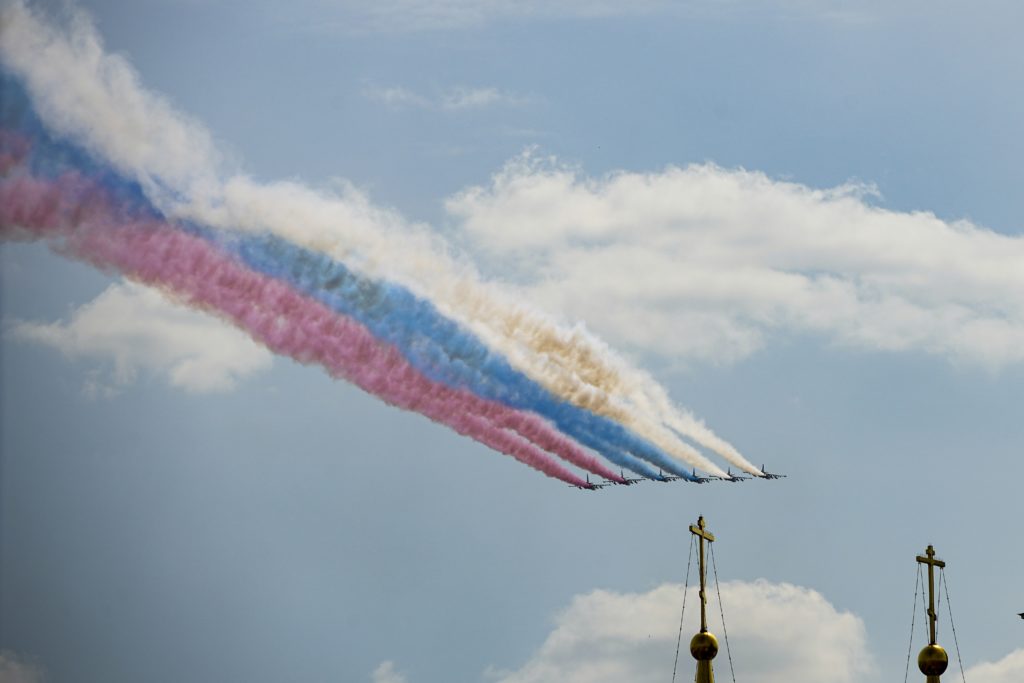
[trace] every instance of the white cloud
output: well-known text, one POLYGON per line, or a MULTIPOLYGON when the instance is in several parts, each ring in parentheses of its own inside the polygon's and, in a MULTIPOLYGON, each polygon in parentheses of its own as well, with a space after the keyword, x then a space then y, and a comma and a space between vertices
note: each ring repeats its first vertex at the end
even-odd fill
POLYGON ((597 179, 525 153, 496 174, 489 185, 468 188, 447 201, 447 210, 458 220, 472 249, 501 263, 523 285, 526 296, 587 322, 609 339, 671 358, 728 361, 741 358, 764 346, 773 335, 816 333, 841 344, 868 349, 921 351, 996 367, 1024 360, 1024 238, 998 234, 965 221, 949 222, 925 212, 894 212, 870 205, 874 189, 857 183, 823 190, 770 178, 760 173, 698 165, 652 173, 617 173, 597 179))
POLYGON ((241 332, 210 316, 171 302, 158 291, 127 282, 111 285, 95 299, 76 310, 69 321, 52 323, 20 322, 13 325, 11 332, 15 337, 44 344, 59 350, 69 357, 110 361, 113 365, 109 378, 101 378, 95 372, 85 387, 88 393, 109 393, 134 381, 140 370, 163 375, 170 384, 192 392, 224 391, 233 388, 238 379, 270 367, 272 355, 241 332))
POLYGON ((27 661, 10 650, 1 650, 0 655, 0 683, 42 683, 44 677, 42 669, 38 666, 27 661))
POLYGON ((406 677, 400 674, 395 671, 393 662, 389 661, 383 661, 373 673, 373 683, 407 683, 406 677))
POLYGON ((499 106, 519 106, 527 102, 527 98, 521 97, 494 87, 477 87, 455 86, 431 96, 426 96, 400 86, 369 85, 363 88, 363 96, 394 109, 416 108, 449 111, 460 111, 499 106))
MULTIPOLYGON (((787 584, 773 584, 760 580, 752 583, 732 582, 720 585, 737 678, 755 683, 843 683, 860 680, 871 668, 862 621, 852 614, 839 612, 816 591, 787 584)), ((646 593, 623 594, 600 590, 577 597, 556 620, 556 626, 530 660, 518 670, 499 676, 500 683, 539 683, 553 681, 576 683, 658 682, 666 680, 673 663, 684 587, 668 583, 646 593)), ((693 587, 686 602, 687 623, 684 628, 679 665, 685 681, 696 667, 688 650, 689 639, 699 627, 699 602, 693 587)), ((729 675, 724 635, 717 621, 717 609, 712 603, 710 630, 718 636, 720 652, 714 663, 720 678, 729 675)))
POLYGON ((999 661, 992 663, 987 662, 976 665, 968 669, 965 673, 965 678, 973 683, 1019 683, 1024 680, 1024 649, 1017 649, 999 661))

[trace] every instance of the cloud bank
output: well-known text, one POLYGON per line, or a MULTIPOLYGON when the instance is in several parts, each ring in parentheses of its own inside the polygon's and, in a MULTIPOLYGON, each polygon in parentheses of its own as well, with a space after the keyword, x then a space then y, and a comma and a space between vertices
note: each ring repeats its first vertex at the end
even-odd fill
MULTIPOLYGON (((862 621, 852 614, 839 612, 816 591, 791 585, 760 582, 731 582, 720 585, 737 677, 756 683, 846 683, 858 680, 872 667, 862 621)), ((567 683, 615 683, 626 680, 641 683, 665 681, 673 663, 684 589, 680 584, 665 584, 645 593, 617 593, 600 590, 576 597, 568 608, 557 617, 555 628, 525 666, 497 678, 502 683, 539 683, 558 680, 567 683)), ((695 665, 688 651, 689 638, 699 629, 699 604, 695 589, 690 588, 679 665, 683 681, 691 677, 695 665)), ((723 633, 716 613, 708 626, 719 637, 720 653, 715 662, 720 677, 729 676, 723 633)))
MULTIPOLYGON (((606 683, 658 683, 668 680, 673 667, 684 588, 681 584, 667 583, 644 593, 621 593, 599 590, 576 596, 568 607, 556 617, 553 629, 530 659, 515 671, 486 670, 483 678, 496 683, 606 683)), ((753 683, 850 683, 861 680, 875 669, 867 648, 864 624, 858 616, 837 610, 817 591, 789 584, 759 580, 752 582, 726 582, 720 586, 737 680, 753 683)), ((689 638, 699 630, 699 605, 696 587, 691 587, 686 597, 686 613, 676 679, 692 680, 695 664, 688 650, 689 638)), ((714 598, 709 605, 709 629, 717 635, 721 649, 714 663, 719 680, 730 680, 725 640, 714 598)), ((384 662, 378 670, 391 675, 391 662, 384 662)))
POLYGON ((1002 235, 966 221, 947 221, 927 212, 899 212, 873 206, 874 188, 854 183, 824 190, 773 179, 761 173, 702 164, 648 173, 621 172, 594 179, 556 162, 526 153, 508 163, 487 185, 470 187, 448 199, 446 206, 473 250, 500 263, 522 284, 527 295, 564 314, 583 318, 607 339, 676 360, 736 361, 787 335, 816 335, 842 346, 881 351, 919 351, 996 368, 1024 361, 1024 237, 1002 235))
POLYGON ((44 323, 20 321, 12 326, 11 333, 15 338, 40 343, 58 350, 70 358, 112 362, 109 378, 91 380, 85 387, 88 394, 109 394, 133 382, 141 372, 162 376, 172 386, 199 393, 231 390, 243 378, 270 367, 273 355, 240 331, 210 316, 171 302, 156 290, 128 282, 112 284, 95 299, 74 311, 67 322, 44 323))
MULTIPOLYGON (((532 656, 517 670, 487 669, 482 678, 493 683, 617 683, 657 683, 668 680, 673 667, 684 586, 669 582, 644 593, 622 593, 600 590, 576 596, 568 607, 555 617, 553 629, 532 656)), ((837 610, 818 591, 793 585, 759 580, 752 582, 731 581, 720 585, 737 680, 753 683, 852 683, 877 673, 873 657, 868 650, 864 624, 858 616, 837 610)), ((984 662, 966 669, 965 678, 972 683, 1017 683, 1024 679, 1024 649, 1018 649, 996 662, 984 662)), ((686 597, 686 612, 676 678, 692 681, 694 662, 688 651, 689 638, 699 629, 699 601, 696 588, 691 587, 686 597)), ((709 605, 709 629, 718 636, 720 651, 714 662, 718 680, 731 680, 724 636, 714 596, 709 605)), ((385 661, 373 673, 373 683, 407 683, 406 677, 395 673, 393 662, 385 661)), ((953 660, 946 675, 959 678, 958 666, 953 660)))
POLYGON ((996 662, 992 663, 987 662, 976 665, 968 669, 965 673, 965 678, 973 683, 1018 683, 1024 680, 1024 649, 1018 649, 996 662))

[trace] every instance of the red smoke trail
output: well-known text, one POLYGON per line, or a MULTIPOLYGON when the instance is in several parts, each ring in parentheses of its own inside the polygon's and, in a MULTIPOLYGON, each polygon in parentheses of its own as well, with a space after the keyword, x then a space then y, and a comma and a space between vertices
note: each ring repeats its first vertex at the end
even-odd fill
POLYGON ((306 363, 314 363, 401 408, 413 410, 567 483, 586 486, 586 482, 509 429, 570 461, 603 477, 618 479, 618 475, 536 417, 432 381, 411 367, 394 348, 379 343, 364 327, 291 290, 286 284, 247 270, 200 239, 152 218, 139 219, 114 209, 101 188, 73 173, 51 182, 20 176, 0 181, 0 233, 7 237, 61 238, 53 245, 60 251, 103 268, 117 270, 134 279, 163 288, 187 304, 219 314, 244 329, 275 352, 306 363))

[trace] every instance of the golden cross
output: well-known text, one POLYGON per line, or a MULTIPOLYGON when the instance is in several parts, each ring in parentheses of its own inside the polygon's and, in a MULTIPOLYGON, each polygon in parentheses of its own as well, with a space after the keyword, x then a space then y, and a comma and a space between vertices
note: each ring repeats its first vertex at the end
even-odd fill
POLYGON ((699 593, 701 600, 701 633, 707 632, 706 608, 707 601, 705 589, 706 579, 706 570, 704 541, 710 543, 715 541, 714 535, 706 530, 706 525, 703 516, 700 516, 697 525, 690 525, 689 530, 695 535, 699 537, 700 592, 699 593))
POLYGON ((928 614, 930 622, 930 645, 936 645, 936 625, 937 615, 934 608, 934 567, 944 568, 945 564, 942 560, 935 559, 935 551, 932 545, 929 545, 926 550, 926 556, 917 556, 917 563, 928 564, 929 598, 928 614))

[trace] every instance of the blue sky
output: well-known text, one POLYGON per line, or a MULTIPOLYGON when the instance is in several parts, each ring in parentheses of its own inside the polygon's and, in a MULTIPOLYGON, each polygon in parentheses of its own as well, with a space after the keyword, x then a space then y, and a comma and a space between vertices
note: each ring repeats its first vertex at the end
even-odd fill
MULTIPOLYGON (((106 45, 138 71, 140 84, 204 126, 227 161, 259 181, 294 180, 316 188, 345 187, 438 236, 521 298, 592 329, 643 368, 754 462, 790 474, 784 481, 574 491, 410 413, 400 412, 314 369, 269 356, 200 314, 189 317, 143 290, 32 245, 2 244, 0 665, 46 681, 602 681, 625 672, 637 681, 668 678, 690 524, 703 513, 720 539, 716 549, 738 678, 749 681, 882 681, 905 666, 916 554, 933 542, 946 561, 959 643, 972 682, 1017 681, 1022 667, 1020 513, 1024 330, 1021 51, 1015 34, 1023 13, 1014 3, 690 2, 383 2, 209 3, 150 1, 82 3, 106 45), (778 624, 795 622, 820 659, 801 659, 778 624), (205 363, 201 382, 180 368, 190 358, 205 363)), ((939 641, 955 651, 946 622, 939 641)))

